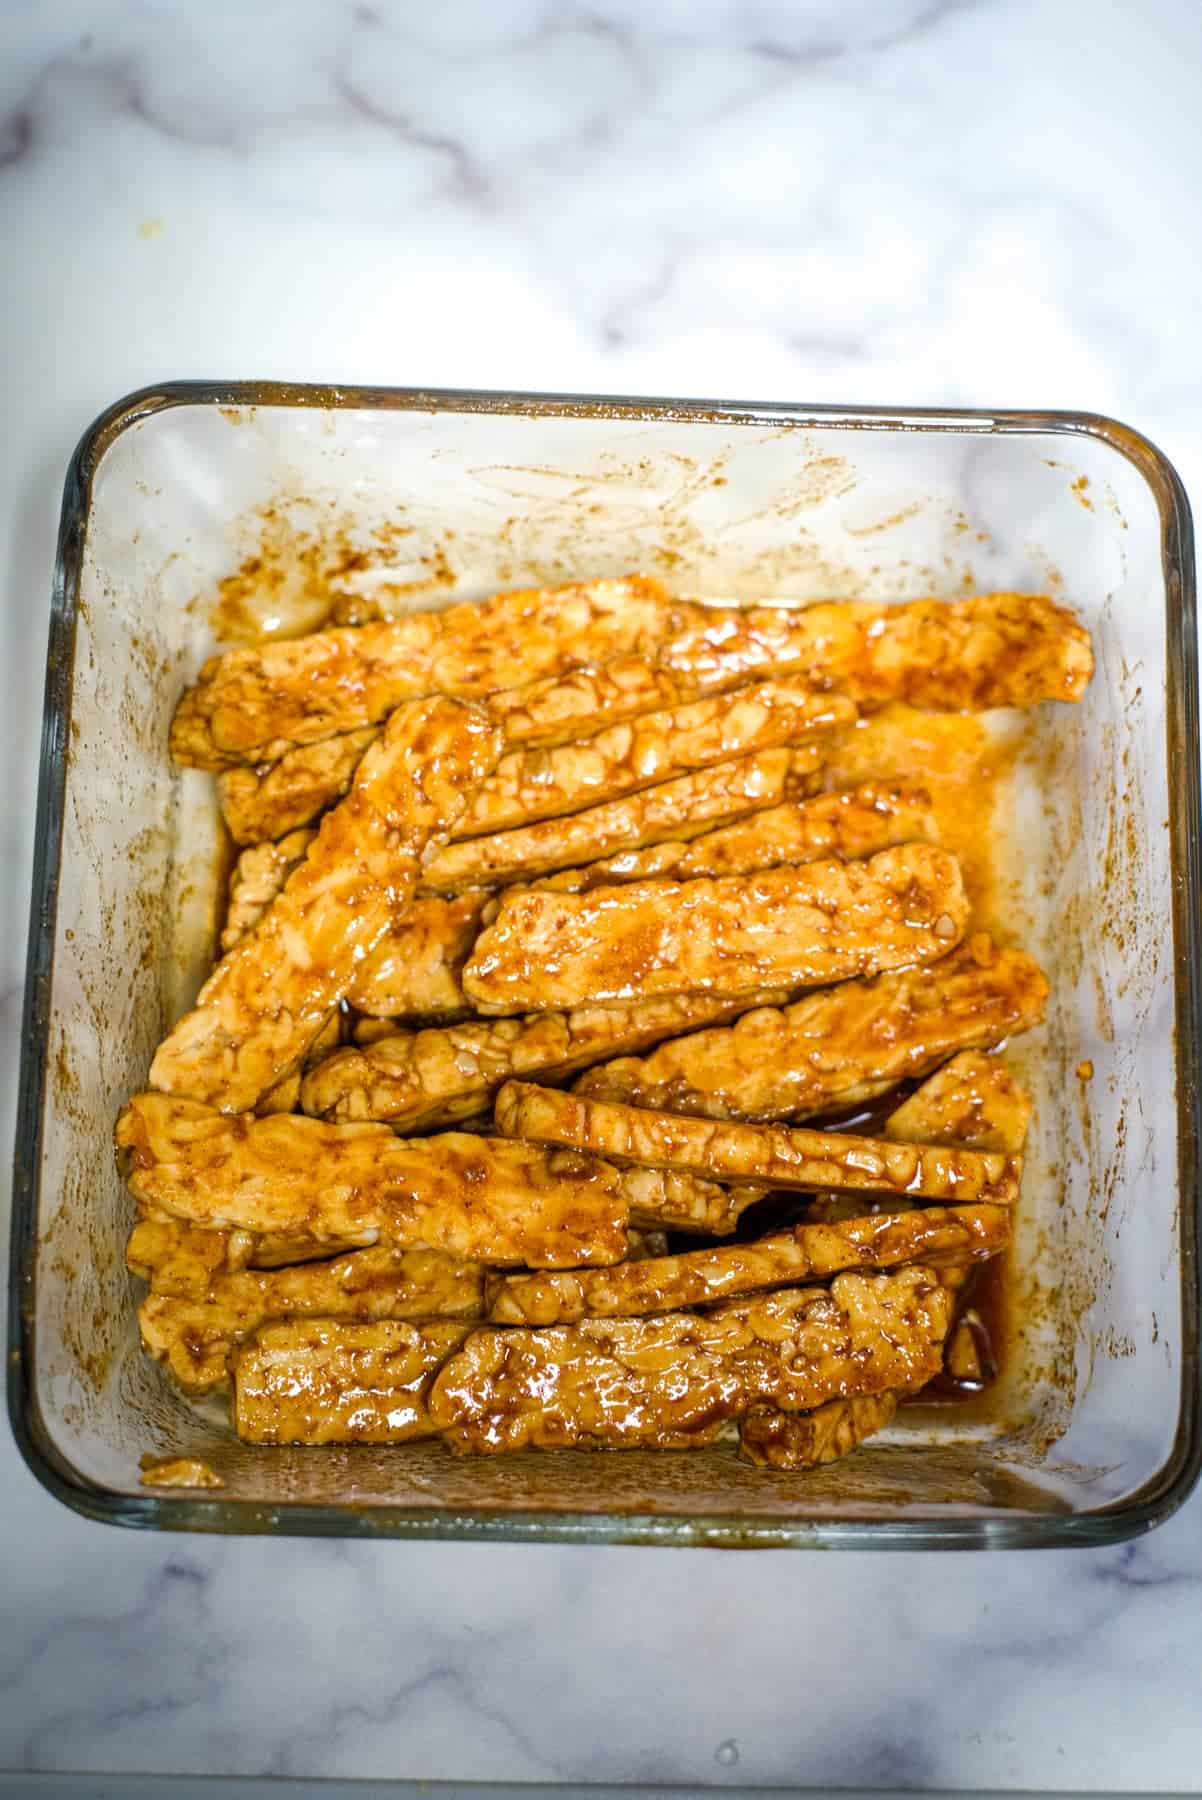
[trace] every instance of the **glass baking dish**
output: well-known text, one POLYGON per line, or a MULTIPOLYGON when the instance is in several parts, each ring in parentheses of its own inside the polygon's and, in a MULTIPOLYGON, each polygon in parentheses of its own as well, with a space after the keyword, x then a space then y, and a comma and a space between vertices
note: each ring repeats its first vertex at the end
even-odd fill
POLYGON ((1182 1501, 1199 1473, 1198 1260, 1199 776, 1193 552, 1188 506, 1176 473, 1143 437, 1112 421, 1079 414, 889 411, 482 393, 177 382, 121 400, 88 430, 68 470, 52 608, 16 1156, 8 1398, 19 1445, 43 1485, 82 1514, 127 1525, 210 1531, 784 1547, 1017 1547, 1113 1541, 1153 1525, 1182 1501), (1046 590, 1072 601, 1092 629, 1098 672, 1081 708, 1043 708, 1024 722, 1011 787, 1012 825, 1000 850, 1018 937, 1052 974, 1049 1022, 1011 1050, 1037 1105, 1010 1282, 1013 1329, 1004 1379, 983 1404, 907 1408, 889 1433, 839 1465, 787 1477, 748 1469, 726 1447, 687 1454, 539 1454, 458 1461, 438 1447, 271 1450, 238 1445, 217 1410, 187 1405, 140 1351, 123 1247, 133 1211, 113 1166, 111 1128, 123 1099, 142 1085, 154 1044, 194 994, 211 951, 225 864, 210 778, 170 767, 166 729, 180 691, 212 648, 211 609, 272 600, 297 620, 335 588, 413 606, 637 568, 661 574, 677 592, 718 597, 909 596, 1007 588, 1046 590), (139 1489, 142 1453, 201 1455, 226 1484, 208 1495, 139 1489))

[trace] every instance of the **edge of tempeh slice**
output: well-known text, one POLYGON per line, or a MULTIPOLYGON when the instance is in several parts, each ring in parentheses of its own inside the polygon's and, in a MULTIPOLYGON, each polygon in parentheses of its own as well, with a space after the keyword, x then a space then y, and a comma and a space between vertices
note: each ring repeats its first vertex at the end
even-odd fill
POLYGON ((423 889, 437 893, 535 878, 562 868, 587 863, 614 853, 671 838, 689 837, 801 794, 813 792, 820 779, 821 752, 816 745, 794 749, 777 748, 733 759, 565 817, 449 845, 422 872, 423 889))
POLYGON ((450 895, 418 895, 407 914, 390 926, 357 972, 347 997, 353 1008, 372 1017, 398 1020, 408 1017, 439 1021, 469 1013, 472 1009, 462 989, 461 974, 479 932, 485 907, 493 897, 491 889, 469 889, 450 895))
POLYGON ((346 995, 363 960, 412 898, 423 855, 428 845, 443 842, 474 784, 497 762, 500 734, 480 708, 441 698, 397 708, 379 741, 366 752, 348 797, 327 814, 301 862, 252 931, 227 953, 203 986, 192 1011, 179 1022, 156 1053, 151 1070, 152 1086, 240 1111, 247 1110, 299 1062, 331 1012, 346 995))
POLYGON ((1047 980, 1033 959, 1021 951, 997 948, 985 934, 978 934, 936 964, 847 981, 779 1008, 748 1010, 734 1026, 708 1029, 663 1045, 643 1058, 622 1058, 587 1071, 576 1081, 576 1090, 595 1098, 711 1118, 766 1122, 871 1100, 905 1079, 920 1078, 958 1049, 987 1049, 1041 1022, 1048 992, 1047 980))
POLYGON ((718 1302, 737 1295, 824 1279, 847 1269, 886 1268, 912 1262, 938 1266, 948 1259, 967 1262, 985 1259, 997 1253, 1010 1238, 1010 1211, 1004 1206, 933 1207, 904 1213, 868 1215, 839 1224, 801 1224, 751 1242, 718 1246, 617 1265, 613 1269, 514 1275, 498 1278, 491 1288, 487 1317, 492 1324, 544 1326, 593 1317, 635 1316, 718 1302))
POLYGON ((854 704, 841 695, 818 692, 806 685, 766 681, 610 726, 589 737, 552 748, 521 748, 509 751, 476 790, 455 830, 456 839, 471 838, 525 826, 607 802, 758 750, 801 745, 852 724, 858 716, 854 704))
POLYGON ((217 1278, 245 1270, 272 1270, 285 1265, 329 1258, 355 1248, 353 1244, 333 1240, 325 1243, 279 1234, 261 1234, 193 1225, 164 1214, 141 1216, 132 1230, 126 1246, 126 1265, 130 1272, 149 1283, 151 1291, 186 1299, 205 1299, 217 1278))
POLYGON ((913 842, 883 850, 862 864, 829 860, 741 875, 676 882, 663 880, 603 887, 586 894, 562 894, 527 886, 502 892, 496 916, 482 931, 463 972, 464 991, 483 1014, 508 1014, 691 992, 736 995, 772 987, 806 987, 940 958, 957 944, 968 923, 969 907, 957 859, 934 845, 913 842))
POLYGON ((892 1421, 903 1393, 896 1389, 881 1393, 833 1399, 808 1412, 786 1412, 770 1406, 752 1408, 739 1423, 739 1457, 759 1467, 787 1471, 814 1467, 840 1460, 892 1421))
POLYGON ((1032 1108, 1032 1101, 999 1058, 965 1050, 951 1059, 889 1115, 885 1130, 890 1139, 908 1143, 933 1141, 934 1137, 980 1150, 1018 1153, 1025 1144, 1032 1108))
POLYGON ((440 1250, 465 1260, 536 1266, 573 1266, 581 1262, 621 1260, 626 1253, 627 1185, 619 1171, 586 1155, 559 1155, 463 1132, 405 1141, 383 1125, 333 1125, 296 1115, 228 1115, 189 1101, 152 1093, 132 1098, 118 1122, 117 1145, 132 1194, 143 1204, 194 1224, 361 1245, 383 1242, 401 1247, 440 1250))
POLYGON ((179 1387, 191 1395, 209 1391, 227 1382, 230 1357, 237 1345, 267 1320, 285 1317, 323 1317, 367 1321, 385 1318, 417 1321, 442 1317, 477 1319, 483 1311, 484 1270, 481 1264, 467 1263, 433 1252, 376 1247, 357 1251, 337 1259, 271 1271, 246 1271, 218 1275, 204 1294, 193 1299, 151 1292, 138 1314, 143 1345, 156 1360, 165 1364, 179 1387))
POLYGON ((663 842, 544 877, 536 885, 555 892, 584 893, 601 886, 663 878, 677 880, 745 874, 784 863, 797 864, 833 857, 859 861, 887 847, 915 839, 938 839, 930 795, 923 787, 871 782, 851 789, 781 804, 687 840, 663 842))
POLYGON ((435 1435, 426 1404, 433 1377, 472 1329, 469 1322, 445 1320, 418 1325, 393 1319, 361 1324, 321 1319, 278 1323, 263 1327, 234 1357, 232 1422, 242 1441, 269 1444, 318 1444, 338 1442, 402 1442, 435 1435))
POLYGON ((706 1312, 677 1312, 636 1319, 588 1319, 567 1326, 478 1328, 447 1361, 429 1392, 429 1413, 453 1449, 485 1452, 578 1446, 687 1448, 713 1441, 726 1424, 759 1403, 805 1411, 833 1398, 919 1384, 936 1371, 950 1316, 950 1297, 932 1270, 912 1265, 888 1275, 839 1274, 828 1288, 792 1288, 723 1303, 706 1312))
MULTIPOLYGON (((599 1059, 725 1019, 749 1003, 702 996, 681 996, 618 1007, 584 1007, 568 1012, 534 1014, 523 1018, 467 1021, 458 1025, 396 1033, 370 1044, 336 1049, 308 1071, 301 1086, 301 1107, 308 1115, 342 1122, 378 1119, 407 1132, 448 1125, 486 1112, 496 1091, 510 1078, 536 1074, 547 1080, 563 1079, 599 1059)), ((786 992, 759 995, 754 1004, 774 1004, 787 998, 786 992)))
POLYGON ((274 900, 295 868, 299 867, 317 832, 309 830, 294 830, 276 841, 257 843, 239 853, 230 875, 225 922, 220 937, 221 952, 232 950, 254 927, 274 900))
POLYGON ((497 1095, 494 1120, 501 1136, 579 1150, 619 1163, 674 1169, 712 1180, 749 1182, 783 1188, 875 1193, 958 1202, 991 1202, 1006 1206, 1016 1199, 1022 1156, 792 1127, 711 1121, 599 1101, 551 1089, 511 1081, 497 1095))
POLYGON ((206 769, 271 760, 291 744, 308 743, 373 724, 404 703, 438 694, 477 700, 496 690, 620 655, 647 650, 700 618, 699 605, 672 601, 658 581, 637 575, 621 579, 500 593, 485 600, 356 627, 334 629, 227 653, 206 663, 197 684, 185 693, 171 726, 171 752, 177 762, 206 769))
POLYGON ((218 794, 223 817, 235 843, 251 845, 283 836, 309 824, 347 792, 366 749, 379 738, 381 728, 374 726, 289 748, 277 761, 268 765, 239 765, 218 775, 218 794))
POLYGON ((665 664, 703 685, 717 669, 801 674, 842 691, 862 705, 896 699, 933 710, 964 711, 1080 699, 1092 674, 1093 660, 1089 634, 1073 613, 1044 595, 999 592, 950 601, 928 598, 893 604, 858 601, 821 602, 799 609, 761 606, 706 621, 672 641, 660 655, 665 664))

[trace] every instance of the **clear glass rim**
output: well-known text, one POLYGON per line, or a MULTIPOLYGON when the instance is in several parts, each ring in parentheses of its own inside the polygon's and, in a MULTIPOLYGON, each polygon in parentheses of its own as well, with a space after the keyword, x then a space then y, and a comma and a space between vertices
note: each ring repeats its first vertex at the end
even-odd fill
POLYGON ((250 381, 172 381, 137 390, 103 411, 82 436, 66 471, 51 600, 14 1160, 7 1369, 8 1408, 18 1448, 38 1482, 82 1516, 127 1527, 241 1534, 746 1548, 895 1549, 1003 1549, 1103 1545, 1135 1536, 1168 1518, 1192 1491, 1202 1470, 1198 1336, 1202 1291, 1200 1262, 1202 1105, 1198 1079, 1198 1032, 1202 1009, 1202 786, 1200 775, 1194 540, 1189 504, 1178 473, 1160 450, 1138 431, 1109 417, 1086 412, 850 406, 495 391, 332 386, 250 381), (1174 778, 1169 782, 1178 1086, 1178 1173, 1182 1307, 1181 1406, 1174 1448, 1159 1472, 1129 1499, 1077 1514, 870 1517, 773 1520, 731 1514, 697 1518, 644 1514, 417 1509, 387 1505, 267 1505, 229 1498, 123 1493, 94 1483, 62 1458, 40 1414, 35 1379, 36 1255, 52 974, 79 584, 93 481, 105 453, 122 433, 152 415, 179 406, 492 413, 622 420, 666 420, 937 433, 1084 436, 1102 441, 1135 465, 1159 507, 1166 600, 1166 756, 1174 778))

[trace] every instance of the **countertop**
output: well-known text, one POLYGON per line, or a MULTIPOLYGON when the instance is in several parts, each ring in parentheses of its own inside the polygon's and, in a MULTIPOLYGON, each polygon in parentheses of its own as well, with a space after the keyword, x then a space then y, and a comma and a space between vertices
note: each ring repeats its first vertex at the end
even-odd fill
MULTIPOLYGON (((1201 10, 1189 0, 750 0, 694 7, 681 0, 529 0, 407 8, 387 0, 292 0, 249 7, 13 0, 0 17, 0 299, 5 414, 0 440, 4 804, 0 834, 4 1121, 11 1134, 48 591, 61 478, 74 439, 121 392, 167 376, 244 376, 884 403, 1069 406, 1114 413, 1148 432, 1202 491, 1201 10)), ((1202 1789, 1202 1493, 1151 1537, 1112 1551, 1032 1555, 806 1555, 162 1538, 86 1524, 43 1494, 0 1427, 0 1768, 511 1780, 951 1788, 1202 1789)))

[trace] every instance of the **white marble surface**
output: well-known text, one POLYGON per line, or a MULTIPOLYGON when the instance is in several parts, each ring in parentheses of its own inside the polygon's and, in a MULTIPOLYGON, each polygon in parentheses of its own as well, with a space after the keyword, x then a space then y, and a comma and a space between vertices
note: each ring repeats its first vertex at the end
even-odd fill
MULTIPOLYGON (((0 11, 0 563, 5 777, 0 879, 5 1130, 11 1125, 47 593, 61 473, 78 431, 121 391, 166 376, 260 376, 878 402, 1068 405, 1116 413, 1153 435, 1202 490, 1201 8, 1189 0, 730 0, 537 0, 407 7, 394 0, 282 0, 260 5, 10 0, 0 11)), ((0 1430, 0 1767, 704 1783, 1202 1790, 1202 1495, 1153 1537, 1114 1552, 1032 1556, 804 1556, 163 1539, 90 1526, 44 1496, 0 1430)))

